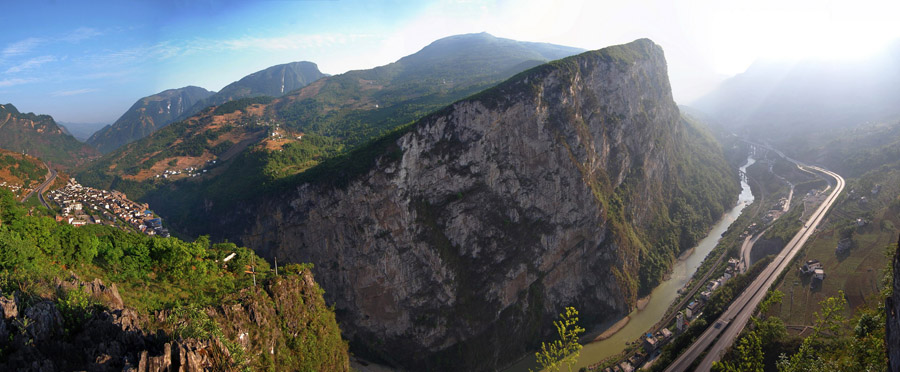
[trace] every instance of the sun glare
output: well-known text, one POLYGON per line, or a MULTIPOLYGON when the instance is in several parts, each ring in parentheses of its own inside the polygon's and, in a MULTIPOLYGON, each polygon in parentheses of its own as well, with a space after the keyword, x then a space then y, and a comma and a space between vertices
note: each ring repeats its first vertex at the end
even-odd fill
POLYGON ((714 12, 713 29, 718 31, 711 37, 720 48, 715 57, 715 66, 719 73, 732 74, 743 72, 755 59, 794 61, 803 59, 850 60, 866 58, 879 51, 892 41, 900 37, 900 31, 892 17, 900 13, 900 2, 870 1, 809 1, 789 2, 761 1, 745 8, 723 6, 714 12))

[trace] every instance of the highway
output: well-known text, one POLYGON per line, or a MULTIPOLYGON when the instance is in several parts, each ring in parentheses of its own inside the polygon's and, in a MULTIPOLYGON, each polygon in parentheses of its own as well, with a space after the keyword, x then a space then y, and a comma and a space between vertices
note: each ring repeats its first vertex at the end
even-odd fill
POLYGON ((49 205, 46 201, 43 195, 46 190, 53 182, 57 176, 57 171, 51 168, 44 162, 42 162, 47 169, 48 169, 48 173, 44 182, 36 188, 27 194, 21 201, 24 202, 31 197, 34 192, 37 191, 40 202, 47 208, 50 209, 49 205))
POLYGON ((782 272, 792 263, 793 259, 809 238, 837 199, 846 184, 840 175, 822 168, 803 164, 786 157, 785 158, 803 167, 817 171, 835 179, 834 190, 811 216, 809 220, 773 260, 744 291, 700 337, 665 370, 668 371, 686 371, 705 350, 710 349, 706 356, 697 367, 695 371, 709 371, 713 362, 718 361, 740 333, 761 301, 765 296, 768 290, 782 272))

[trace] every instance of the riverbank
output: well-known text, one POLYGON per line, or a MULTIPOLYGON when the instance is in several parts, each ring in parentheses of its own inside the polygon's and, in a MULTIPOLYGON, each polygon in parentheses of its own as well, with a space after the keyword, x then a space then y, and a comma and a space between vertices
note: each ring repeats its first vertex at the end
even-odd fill
POLYGON ((630 320, 630 316, 626 316, 615 323, 593 339, 591 342, 595 342, 605 340, 611 337, 623 328, 628 324, 630 320))
MULTIPOLYGON (((729 228, 755 199, 749 185, 742 177, 742 190, 734 207, 726 213, 710 230, 707 236, 698 242, 695 247, 687 250, 679 256, 666 279, 653 290, 650 295, 639 300, 634 311, 607 327, 596 327, 604 330, 590 342, 584 345, 573 370, 592 365, 620 354, 628 348, 640 347, 634 342, 664 319, 670 309, 683 294, 680 290, 690 282, 707 257, 717 246, 729 228), (606 337, 601 339, 601 335, 606 337)), ((505 369, 506 372, 514 372, 525 371, 534 364, 534 358, 526 358, 505 369)), ((755 161, 751 157, 739 171, 743 172, 755 161)), ((588 336, 583 339, 592 340, 588 336)))
MULTIPOLYGON (((658 285, 648 297, 640 300, 647 300, 641 309, 636 309, 629 314, 629 322, 607 339, 597 341, 584 345, 574 369, 586 367, 619 354, 654 327, 667 316, 671 306, 676 304, 685 294, 678 292, 690 282, 710 253, 714 251, 731 226, 742 214, 747 206, 753 203, 755 199, 746 180, 742 179, 742 189, 737 202, 711 229, 707 236, 690 249, 682 253, 674 265, 667 279, 658 285)), ((743 172, 756 161, 749 157, 747 161, 739 171, 743 172)))

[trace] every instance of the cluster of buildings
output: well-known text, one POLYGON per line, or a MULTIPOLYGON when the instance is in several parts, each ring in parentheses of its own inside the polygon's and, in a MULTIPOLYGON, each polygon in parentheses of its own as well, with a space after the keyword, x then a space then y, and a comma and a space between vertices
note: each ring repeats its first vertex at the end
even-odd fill
MULTIPOLYGON (((865 196, 865 192, 858 192, 854 189, 850 189, 848 196, 848 199, 852 200, 856 199, 859 204, 867 204, 869 200, 867 196, 865 196)), ((879 194, 882 187, 880 184, 875 184, 871 190, 870 193, 871 196, 876 196, 879 194)))
POLYGON ((21 189, 22 191, 22 186, 18 185, 8 184, 8 183, 4 181, 5 182, 0 183, 0 187, 3 187, 8 189, 14 193, 15 194, 17 194, 21 189))
POLYGON ((788 200, 786 198, 782 198, 777 201, 766 214, 763 218, 763 223, 767 224, 774 221, 784 214, 787 210, 787 204, 788 200))
POLYGON ((820 285, 824 280, 826 275, 823 267, 822 263, 815 259, 809 260, 800 268, 801 275, 812 275, 810 282, 810 287, 813 288, 820 285))
POLYGON ((159 178, 168 179, 168 178, 178 176, 183 174, 186 177, 196 177, 208 171, 208 167, 216 164, 218 160, 206 160, 206 167, 202 168, 193 167, 193 166, 186 167, 182 169, 170 170, 166 170, 161 174, 156 175, 155 178, 159 178))
POLYGON ((146 204, 140 204, 128 199, 125 194, 117 191, 100 190, 80 185, 73 177, 65 187, 49 192, 47 197, 61 207, 61 214, 57 217, 57 221, 64 221, 75 226, 82 226, 88 224, 104 224, 117 227, 117 221, 121 221, 146 235, 159 235, 165 237, 170 235, 168 230, 163 228, 161 218, 155 216, 146 204))
POLYGON ((740 260, 734 258, 728 259, 728 264, 725 271, 722 276, 709 282, 706 289, 700 293, 700 299, 704 301, 708 301, 714 291, 716 290, 726 283, 730 279, 738 274, 740 260))
POLYGON ((675 335, 667 328, 663 328, 655 333, 647 333, 642 336, 641 345, 641 350, 635 353, 625 360, 618 361, 618 364, 601 369, 599 367, 603 362, 587 367, 586 370, 591 371, 614 372, 632 372, 637 370, 648 361, 653 354, 663 346, 672 340, 675 335))
POLYGON ((740 268, 738 259, 731 258, 727 262, 727 266, 722 276, 709 282, 698 298, 690 302, 675 315, 674 333, 668 328, 664 327, 655 333, 646 333, 641 340, 642 349, 627 359, 611 367, 600 369, 598 368, 606 362, 601 362, 587 368, 588 371, 617 372, 628 372, 636 370, 650 359, 652 355, 679 334, 683 333, 689 326, 691 321, 698 317, 714 292, 735 276, 740 268))

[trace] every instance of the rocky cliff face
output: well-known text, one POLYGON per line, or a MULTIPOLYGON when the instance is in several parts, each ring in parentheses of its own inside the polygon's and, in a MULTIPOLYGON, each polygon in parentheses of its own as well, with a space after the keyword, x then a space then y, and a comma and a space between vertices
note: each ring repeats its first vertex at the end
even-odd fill
MULTIPOLYGON (((668 204, 683 195, 684 173, 703 164, 687 162, 689 132, 671 96, 663 51, 648 39, 582 54, 531 69, 492 89, 420 120, 403 134, 357 153, 350 160, 367 164, 363 154, 374 154, 371 167, 328 174, 298 185, 294 190, 242 210, 256 219, 238 238, 262 255, 281 261, 314 262, 329 301, 333 302, 346 335, 359 353, 370 353, 398 366, 431 370, 491 370, 520 356, 547 334, 553 317, 564 306, 575 305, 589 324, 627 313, 638 295, 638 276, 650 252, 679 239, 682 226, 670 226, 668 204)), ((718 151, 714 176, 729 185, 709 202, 730 204, 736 194, 736 178, 729 174, 718 151)), ((663 257, 675 257, 674 248, 663 257)))
POLYGON ((887 298, 885 307, 886 315, 886 344, 888 349, 889 371, 900 371, 900 239, 898 239, 898 246, 893 258, 893 289, 892 296, 887 298))
POLYGON ((113 124, 105 127, 96 132, 86 142, 95 146, 103 153, 108 153, 124 145, 145 137, 159 129, 175 121, 176 118, 183 114, 195 104, 211 96, 214 93, 193 85, 177 89, 171 89, 140 99, 124 114, 113 124))
POLYGON ((70 370, 147 372, 170 371, 283 370, 326 371, 350 371, 346 343, 341 340, 333 314, 324 303, 321 291, 308 269, 299 270, 287 268, 287 273, 261 283, 260 287, 243 290, 227 297, 220 306, 191 310, 164 310, 151 315, 126 307, 115 285, 106 286, 98 278, 91 282, 71 281, 58 283, 58 292, 83 291, 93 306, 75 311, 66 300, 33 297, 21 294, 0 296, 0 370, 35 371, 63 371, 70 370))

